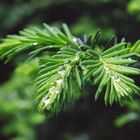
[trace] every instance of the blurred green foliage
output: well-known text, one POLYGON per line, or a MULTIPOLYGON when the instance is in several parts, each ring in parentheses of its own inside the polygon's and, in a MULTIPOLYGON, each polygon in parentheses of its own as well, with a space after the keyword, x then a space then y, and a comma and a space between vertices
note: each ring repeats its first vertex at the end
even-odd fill
POLYGON ((128 3, 128 7, 127 5, 128 9, 128 11, 132 14, 140 14, 139 11, 140 13, 140 1, 138 0, 132 0, 128 3))
POLYGON ((97 30, 101 30, 102 34, 101 36, 101 40, 105 40, 104 41, 109 39, 111 36, 115 34, 115 32, 113 28, 109 27, 105 27, 99 28, 101 27, 97 24, 99 23, 93 20, 89 17, 85 15, 86 16, 81 17, 74 25, 72 25, 71 29, 72 27, 72 31, 75 35, 76 34, 82 35, 85 34, 85 30, 86 32, 86 34, 92 34, 97 32, 97 30))
POLYGON ((122 127, 133 122, 139 122, 140 120, 140 107, 139 109, 140 105, 140 101, 138 100, 132 100, 134 101, 126 104, 127 110, 127 112, 123 114, 122 114, 116 118, 116 119, 114 123, 115 123, 115 126, 120 127, 122 127))
POLYGON ((1 86, 0 87, 0 107, 1 105, 0 114, 1 132, 0 130, 1 135, 11 136, 12 138, 10 139, 15 140, 34 140, 36 136, 34 126, 41 123, 45 120, 45 116, 42 115, 36 111, 33 96, 33 92, 32 81, 37 68, 37 62, 30 62, 19 66, 15 71, 12 76, 10 80, 1 86), (29 76, 30 75, 32 75, 32 78, 29 76))
POLYGON ((138 21, 140 21, 140 1, 138 0, 132 0, 128 3, 127 8, 128 13, 130 13, 130 15, 135 16, 138 21))

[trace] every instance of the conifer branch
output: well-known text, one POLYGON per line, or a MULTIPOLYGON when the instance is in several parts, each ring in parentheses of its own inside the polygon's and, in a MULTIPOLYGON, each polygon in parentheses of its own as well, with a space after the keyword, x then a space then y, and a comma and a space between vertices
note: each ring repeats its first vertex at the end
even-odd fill
POLYGON ((81 96, 82 90, 86 82, 89 81, 94 85, 98 85, 97 91, 95 95, 95 100, 97 100, 105 87, 105 92, 104 96, 105 104, 111 104, 118 101, 121 105, 125 101, 132 99, 133 95, 140 93, 140 88, 136 86, 134 80, 127 75, 140 75, 140 70, 137 68, 133 68, 132 65, 138 61, 131 58, 140 57, 140 41, 137 41, 134 45, 127 43, 123 41, 116 44, 104 51, 96 51, 96 47, 98 46, 98 42, 100 35, 99 31, 94 37, 84 37, 83 40, 79 38, 72 35, 69 29, 66 24, 63 24, 64 33, 57 28, 49 26, 45 24, 43 29, 35 28, 31 28, 25 29, 18 34, 20 35, 11 35, 2 40, 2 42, 0 45, 0 58, 8 61, 15 57, 16 55, 28 50, 27 60, 29 58, 33 60, 37 57, 39 60, 39 66, 38 75, 36 76, 35 85, 36 101, 39 105, 38 106, 40 111, 47 110, 50 116, 60 111, 67 104, 77 99, 81 96))

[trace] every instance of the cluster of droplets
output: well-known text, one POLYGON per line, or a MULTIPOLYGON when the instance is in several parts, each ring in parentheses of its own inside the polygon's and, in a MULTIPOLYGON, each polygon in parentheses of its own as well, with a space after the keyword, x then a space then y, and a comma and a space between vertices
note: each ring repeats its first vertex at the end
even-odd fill
POLYGON ((65 71, 63 70, 59 71, 58 70, 58 74, 62 77, 65 73, 65 71))
MULTIPOLYGON (((52 102, 53 103, 54 100, 61 91, 63 81, 65 74, 68 69, 70 69, 71 65, 70 67, 70 61, 68 60, 66 60, 66 62, 64 66, 60 66, 58 69, 58 73, 56 81, 54 81, 53 85, 49 88, 47 96, 46 96, 42 98, 42 102, 44 103, 45 107, 49 106, 52 102)), ((71 62, 75 62, 79 61, 79 53, 77 53, 74 58, 71 62)))
POLYGON ((53 84, 50 88, 49 87, 48 94, 46 94, 50 96, 46 96, 42 98, 42 102, 44 103, 45 107, 46 107, 52 103, 55 98, 54 97, 58 96, 56 95, 60 93, 62 82, 63 84, 63 79, 65 72, 66 71, 61 68, 63 67, 60 67, 58 72, 59 76, 59 77, 53 84))
POLYGON ((117 82, 121 81, 120 80, 120 76, 116 74, 115 74, 112 76, 110 77, 117 82))
POLYGON ((46 97, 44 97, 43 96, 42 101, 45 105, 46 106, 48 106, 51 102, 51 100, 46 97))
POLYGON ((55 87, 57 86, 53 86, 49 88, 49 93, 52 94, 58 94, 59 92, 59 90, 55 87))
MULTIPOLYGON (((120 76, 116 74, 113 74, 111 77, 114 81, 119 82, 120 80, 120 76)), ((108 66, 104 65, 104 69, 107 74, 110 72, 110 68, 108 66)))
MULTIPOLYGON (((32 42, 32 46, 36 46, 39 45, 38 42, 34 42, 33 44, 32 42)), ((53 48, 53 46, 51 45, 49 45, 48 48, 53 48)))

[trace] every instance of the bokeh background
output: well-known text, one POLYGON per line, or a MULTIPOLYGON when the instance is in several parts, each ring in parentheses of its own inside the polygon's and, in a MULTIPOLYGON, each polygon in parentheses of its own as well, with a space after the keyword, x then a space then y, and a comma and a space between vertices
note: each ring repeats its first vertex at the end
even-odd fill
MULTIPOLYGON (((20 61, 24 55, 19 58, 14 60, 8 64, 4 64, 4 62, 0 61, 0 140, 101 140, 105 139, 110 140, 140 140, 140 97, 135 97, 134 101, 133 101, 123 107, 116 105, 105 107, 102 99, 94 103, 94 96, 96 88, 94 88, 90 85, 87 84, 86 91, 85 90, 86 97, 82 98, 74 104, 68 106, 66 110, 59 113, 57 116, 47 120, 44 114, 39 114, 33 101, 34 97, 33 88, 31 82, 35 72, 31 69, 36 65, 32 62, 29 66, 25 64, 21 66, 20 61), (15 69, 18 64, 20 66, 15 69), (32 73, 31 77, 28 76, 32 73)), ((68 24, 72 32, 77 36, 81 36, 84 34, 95 34, 98 29, 100 29, 102 33, 100 42, 104 44, 111 36, 115 34, 119 41, 122 37, 126 37, 126 41, 134 42, 140 38, 140 0, 0 0, 0 38, 4 38, 8 34, 16 34, 20 30, 31 25, 41 26, 43 22, 60 27, 61 23, 64 22, 68 24)), ((140 85, 139 77, 133 77, 138 85, 140 85)), ((137 62, 136 67, 140 68, 140 61, 137 62)))

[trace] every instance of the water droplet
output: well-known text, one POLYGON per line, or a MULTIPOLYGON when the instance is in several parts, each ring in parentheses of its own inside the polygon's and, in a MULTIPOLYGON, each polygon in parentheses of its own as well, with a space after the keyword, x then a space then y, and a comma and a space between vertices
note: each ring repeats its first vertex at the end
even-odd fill
POLYGON ((63 70, 59 71, 58 70, 58 75, 59 73, 62 77, 65 73, 65 71, 63 70))
POLYGON ((53 93, 51 94, 55 93, 58 94, 59 92, 59 90, 54 86, 53 86, 49 89, 49 93, 53 93))
POLYGON ((116 74, 111 77, 117 82, 121 81, 120 80, 120 76, 116 74))
POLYGON ((77 38, 75 36, 72 40, 75 42, 77 42, 77 38))
POLYGON ((35 42, 31 45, 35 46, 38 45, 38 44, 39 43, 35 42))
POLYGON ((46 106, 50 104, 50 99, 47 99, 43 101, 45 105, 46 106))
POLYGON ((65 67, 61 66, 57 69, 61 70, 64 69, 64 68, 65 67))
POLYGON ((58 84, 62 84, 63 80, 61 79, 57 79, 59 80, 56 80, 57 85, 58 84))
POLYGON ((128 90, 130 89, 126 88, 127 91, 130 91, 128 90))

